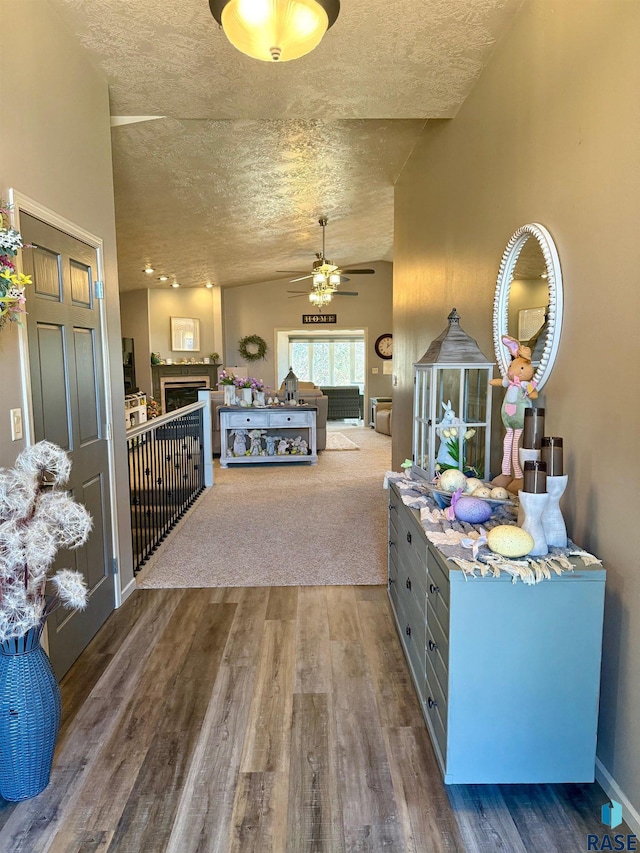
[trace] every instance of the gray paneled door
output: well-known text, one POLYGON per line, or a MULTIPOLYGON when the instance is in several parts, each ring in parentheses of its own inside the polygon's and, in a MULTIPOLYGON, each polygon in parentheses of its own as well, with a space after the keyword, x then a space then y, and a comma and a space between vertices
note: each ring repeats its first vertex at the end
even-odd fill
POLYGON ((97 260, 94 248, 25 213, 21 213, 20 222, 24 241, 33 247, 23 252, 24 272, 32 276, 33 286, 28 289, 27 322, 35 441, 46 439, 67 450, 72 460, 70 490, 77 501, 85 505, 93 517, 93 529, 87 544, 80 549, 60 552, 55 567, 75 568, 82 573, 90 590, 89 605, 83 613, 59 609, 48 620, 50 655, 58 679, 66 672, 114 608, 114 576, 112 572, 112 548, 108 448, 105 433, 106 416, 102 342, 99 303, 95 295, 97 260))

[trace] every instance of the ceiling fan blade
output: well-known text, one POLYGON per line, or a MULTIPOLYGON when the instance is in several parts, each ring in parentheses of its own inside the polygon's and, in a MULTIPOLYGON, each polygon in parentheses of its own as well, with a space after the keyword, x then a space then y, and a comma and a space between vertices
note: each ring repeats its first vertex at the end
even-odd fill
POLYGON ((290 280, 290 283, 294 283, 300 281, 311 278, 313 278, 313 274, 307 274, 290 280))
POLYGON ((292 292, 288 292, 293 294, 288 297, 289 298, 298 298, 301 296, 307 295, 309 293, 307 291, 298 293, 292 292))
POLYGON ((363 268, 365 269, 348 269, 342 270, 342 274, 346 275, 357 274, 375 274, 375 269, 363 268))
POLYGON ((336 291, 331 295, 334 296, 358 296, 359 294, 360 293, 356 292, 336 291))
POLYGON ((290 290, 286 292, 292 294, 307 294, 311 291, 306 290, 304 291, 292 291, 290 290))
POLYGON ((302 275, 306 273, 306 271, 296 270, 276 270, 277 273, 289 274, 298 275, 302 275))

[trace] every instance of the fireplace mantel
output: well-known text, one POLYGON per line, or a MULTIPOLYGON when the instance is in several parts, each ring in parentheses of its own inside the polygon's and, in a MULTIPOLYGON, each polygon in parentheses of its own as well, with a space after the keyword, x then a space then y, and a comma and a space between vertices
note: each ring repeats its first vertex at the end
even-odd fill
POLYGON ((191 364, 174 364, 170 365, 166 364, 152 365, 152 394, 155 399, 161 402, 162 392, 162 385, 161 380, 164 378, 186 378, 190 376, 197 377, 208 376, 211 389, 217 387, 217 379, 219 364, 189 363, 191 364))

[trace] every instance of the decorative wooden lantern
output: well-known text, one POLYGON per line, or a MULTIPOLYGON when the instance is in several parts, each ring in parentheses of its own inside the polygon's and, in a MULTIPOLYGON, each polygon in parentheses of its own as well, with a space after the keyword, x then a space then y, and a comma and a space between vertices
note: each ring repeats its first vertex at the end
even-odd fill
POLYGON ((286 402, 292 401, 298 402, 298 378, 293 372, 292 366, 284 381, 285 398, 286 402))
POLYGON ((448 316, 449 326, 430 345, 423 357, 415 364, 414 395, 413 474, 431 481, 438 472, 450 468, 458 468, 466 474, 485 480, 489 475, 491 411, 491 397, 489 381, 492 377, 494 365, 481 351, 476 342, 459 327, 460 318, 455 307, 448 316))

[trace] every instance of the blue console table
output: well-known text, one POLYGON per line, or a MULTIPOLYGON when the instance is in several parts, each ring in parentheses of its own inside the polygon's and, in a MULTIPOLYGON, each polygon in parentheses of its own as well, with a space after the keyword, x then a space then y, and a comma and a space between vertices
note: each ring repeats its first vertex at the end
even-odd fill
POLYGON ((512 582, 511 577, 468 577, 427 540, 417 512, 405 506, 395 485, 390 484, 388 588, 395 621, 441 771, 446 784, 592 782, 594 776, 606 570, 574 561, 574 570, 533 585, 512 582))

